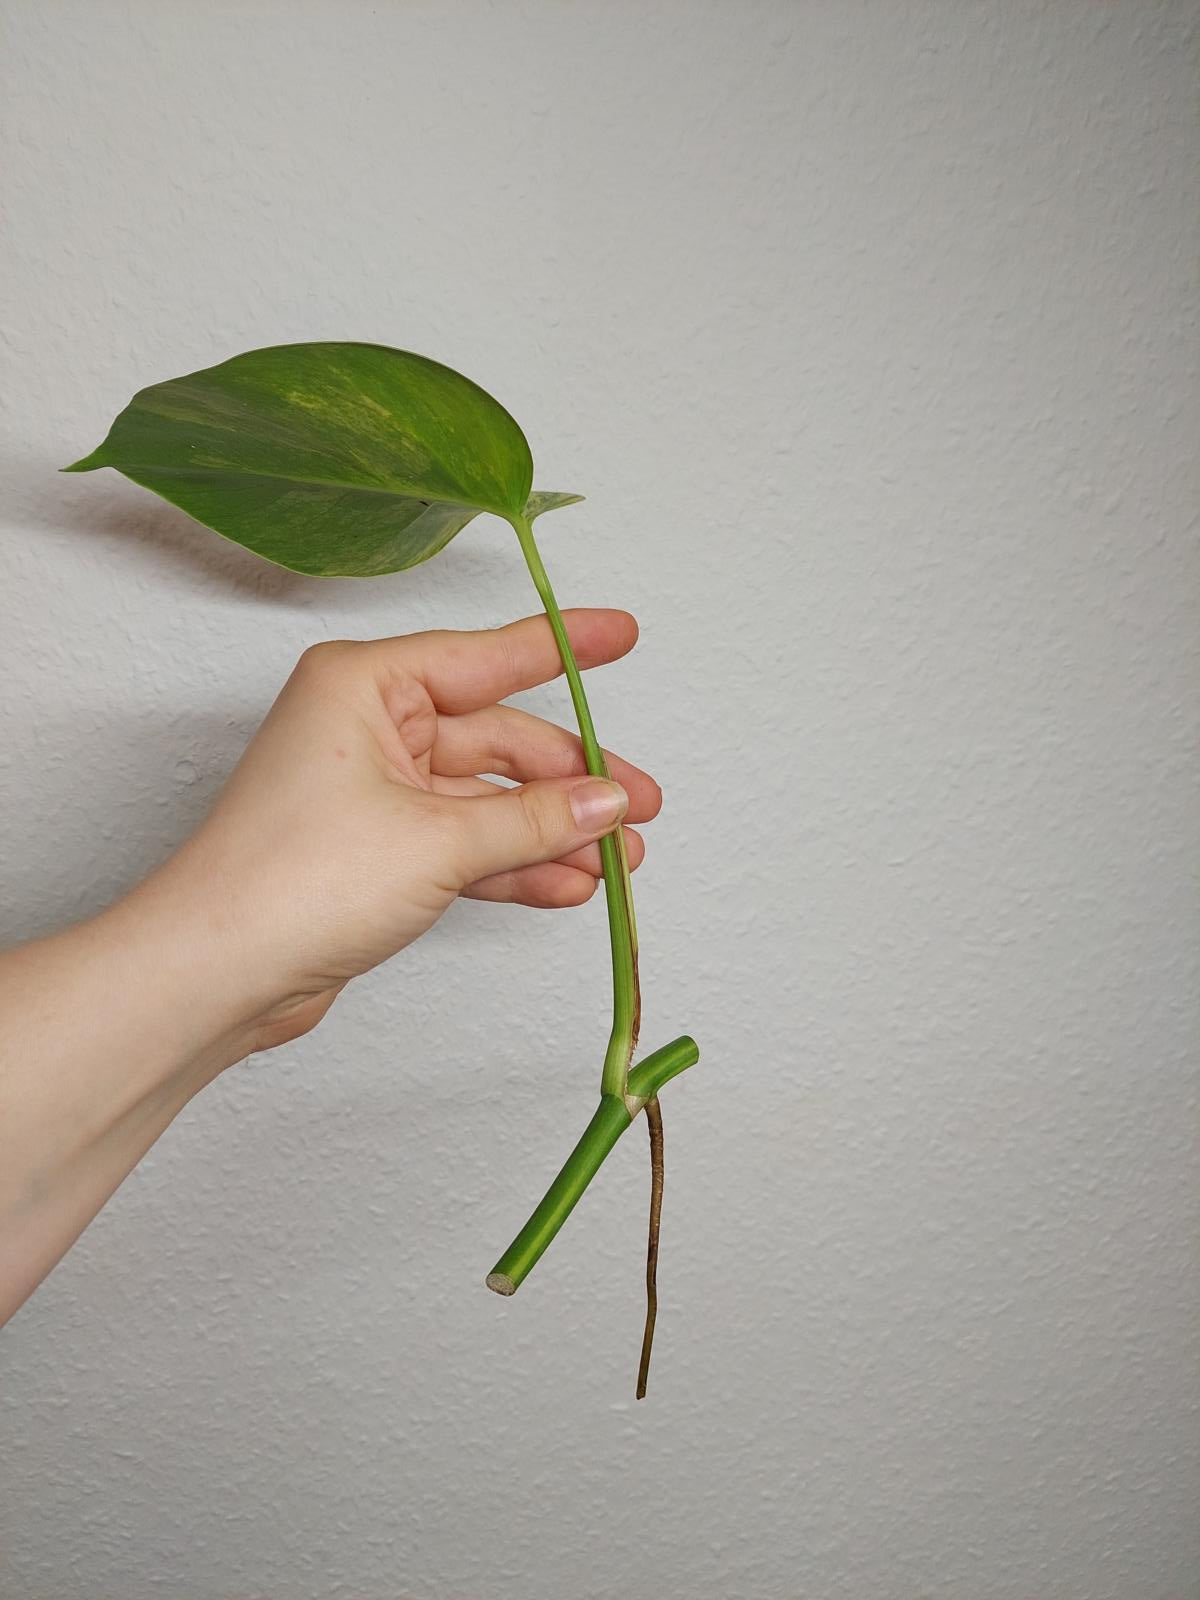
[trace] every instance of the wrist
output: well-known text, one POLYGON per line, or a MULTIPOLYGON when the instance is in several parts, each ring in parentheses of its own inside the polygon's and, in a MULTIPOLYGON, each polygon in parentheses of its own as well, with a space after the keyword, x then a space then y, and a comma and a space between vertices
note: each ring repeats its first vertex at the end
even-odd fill
POLYGON ((218 831, 203 826, 172 857, 109 912, 129 950, 144 962, 166 1004, 178 1012, 176 1049, 189 1051, 218 1071, 257 1051, 273 1048, 310 1030, 320 1020, 350 975, 308 978, 300 949, 311 920, 295 912, 289 921, 278 909, 288 902, 294 871, 263 870, 260 862, 248 867, 218 831))
POLYGON ((223 915, 219 899, 174 869, 173 860, 79 931, 95 930, 118 992, 128 995, 132 1023, 146 1039, 144 1059, 157 1062, 162 1078, 187 1080, 198 1088, 256 1048, 256 1020, 261 1008, 231 919, 223 915))

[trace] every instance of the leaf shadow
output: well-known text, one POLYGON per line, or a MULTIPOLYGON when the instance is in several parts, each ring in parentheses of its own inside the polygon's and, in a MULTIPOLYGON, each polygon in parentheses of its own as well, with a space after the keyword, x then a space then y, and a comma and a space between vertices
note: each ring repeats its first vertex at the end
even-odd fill
POLYGON ((250 604, 277 606, 295 610, 318 610, 334 602, 338 610, 366 616, 379 612, 394 620, 398 614, 396 588, 402 585, 412 602, 422 605, 435 595, 452 604, 467 602, 475 611, 480 591, 520 572, 493 518, 480 517, 436 558, 437 573, 430 580, 429 564, 375 579, 314 577, 281 568, 196 522, 186 513, 107 470, 85 475, 63 475, 56 464, 46 460, 19 467, 9 481, 15 521, 63 546, 80 539, 102 548, 106 557, 127 564, 143 583, 173 591, 219 592, 250 604))
POLYGON ((243 548, 217 535, 198 537, 204 530, 183 512, 108 472, 64 477, 49 462, 29 465, 26 474, 17 479, 18 511, 26 527, 54 535, 103 541, 123 555, 210 587, 217 584, 252 599, 285 599, 302 591, 316 581, 267 564, 243 548))

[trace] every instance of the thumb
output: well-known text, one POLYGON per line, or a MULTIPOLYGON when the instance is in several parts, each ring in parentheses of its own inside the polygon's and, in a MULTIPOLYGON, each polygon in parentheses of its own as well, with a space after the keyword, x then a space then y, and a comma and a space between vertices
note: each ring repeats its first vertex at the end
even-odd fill
POLYGON ((625 813, 629 800, 624 790, 612 780, 593 777, 536 781, 486 797, 457 798, 449 801, 460 824, 459 872, 463 886, 493 874, 557 859, 613 831, 625 813))

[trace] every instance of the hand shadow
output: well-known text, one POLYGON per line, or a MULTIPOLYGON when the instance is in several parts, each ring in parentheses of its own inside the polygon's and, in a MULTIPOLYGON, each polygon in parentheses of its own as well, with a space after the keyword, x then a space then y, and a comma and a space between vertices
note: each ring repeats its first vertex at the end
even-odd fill
POLYGON ((95 914, 155 868, 201 821, 258 722, 244 711, 198 715, 191 710, 156 718, 146 712, 98 716, 77 705, 67 717, 60 706, 39 720, 38 747, 50 751, 70 751, 70 760, 50 760, 39 770, 38 807, 15 808, 5 821, 12 855, 5 863, 5 892, 0 908, 0 945, 27 940, 95 914))

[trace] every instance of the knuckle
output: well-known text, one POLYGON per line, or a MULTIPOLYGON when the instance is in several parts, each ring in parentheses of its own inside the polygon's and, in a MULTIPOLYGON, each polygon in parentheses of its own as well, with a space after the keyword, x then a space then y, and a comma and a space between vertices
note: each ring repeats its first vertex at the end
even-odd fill
POLYGON ((559 729, 560 738, 556 755, 559 765, 559 771, 561 776, 574 776, 587 771, 585 755, 581 739, 566 729, 559 729))
POLYGON ((581 741, 568 730, 555 723, 546 721, 543 725, 538 743, 545 770, 552 776, 559 777, 576 776, 586 770, 581 741))
POLYGON ((300 656, 296 670, 306 676, 323 676, 342 664, 356 648, 355 642, 344 640, 323 640, 307 647, 300 656))
POLYGON ((443 803, 439 797, 414 791, 407 796, 410 809, 409 837, 428 877, 443 889, 457 893, 476 877, 473 859, 475 842, 466 808, 443 803))
POLYGON ((414 790, 405 794, 412 811, 426 852, 439 859, 465 857, 471 838, 471 825, 467 808, 452 801, 448 803, 443 797, 421 790, 414 790))
POLYGON ((500 670, 506 682, 519 681, 522 675, 520 657, 515 640, 509 627, 500 627, 490 631, 500 670))
POLYGON ((521 807, 522 825, 531 850, 543 856, 553 855, 559 847, 562 832, 556 810, 547 795, 525 790, 521 792, 521 807))

